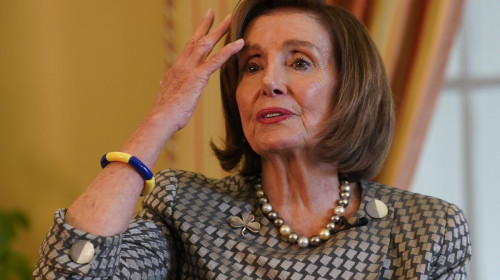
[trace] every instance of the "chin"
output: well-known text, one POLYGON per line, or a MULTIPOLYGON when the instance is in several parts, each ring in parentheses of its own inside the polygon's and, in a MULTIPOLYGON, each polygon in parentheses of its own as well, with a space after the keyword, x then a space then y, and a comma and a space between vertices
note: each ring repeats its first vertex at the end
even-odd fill
POLYGON ((296 139, 282 138, 276 139, 266 139, 266 141, 259 141, 253 145, 251 145, 254 150, 257 154, 282 153, 284 154, 288 152, 295 151, 293 150, 301 151, 305 149, 305 144, 300 141, 296 139))

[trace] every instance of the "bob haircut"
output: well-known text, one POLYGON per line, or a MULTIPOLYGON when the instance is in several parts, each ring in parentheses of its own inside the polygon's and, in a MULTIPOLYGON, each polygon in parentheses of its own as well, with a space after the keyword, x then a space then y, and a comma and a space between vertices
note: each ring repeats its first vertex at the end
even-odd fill
MULTIPOLYGON (((393 103, 389 84, 383 63, 374 43, 365 28, 356 18, 343 8, 331 6, 320 0, 244 0, 239 2, 234 14, 229 33, 226 38, 226 44, 243 37, 248 24, 257 17, 278 9, 282 9, 307 13, 312 16, 329 31, 333 52, 333 60, 338 75, 331 103, 331 111, 315 151, 320 161, 333 164, 337 168, 341 178, 351 180, 370 179, 377 174, 386 157, 392 138, 394 123, 393 103)), ((212 141, 211 145, 224 170, 229 171, 238 168, 242 175, 253 175, 261 172, 261 158, 252 149, 245 139, 235 95, 240 79, 237 56, 233 55, 221 68, 220 81, 223 107, 226 129, 226 138, 222 148, 217 147, 212 141)))

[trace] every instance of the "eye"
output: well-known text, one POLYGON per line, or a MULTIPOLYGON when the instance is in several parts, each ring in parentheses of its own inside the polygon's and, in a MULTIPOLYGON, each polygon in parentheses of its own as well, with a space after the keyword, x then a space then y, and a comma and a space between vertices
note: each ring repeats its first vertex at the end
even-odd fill
POLYGON ((293 68, 297 70, 307 70, 310 68, 311 64, 310 62, 303 58, 300 57, 295 59, 294 60, 292 64, 293 68))
POLYGON ((258 64, 251 62, 250 63, 246 63, 243 68, 243 72, 250 73, 254 73, 260 71, 262 69, 258 64))

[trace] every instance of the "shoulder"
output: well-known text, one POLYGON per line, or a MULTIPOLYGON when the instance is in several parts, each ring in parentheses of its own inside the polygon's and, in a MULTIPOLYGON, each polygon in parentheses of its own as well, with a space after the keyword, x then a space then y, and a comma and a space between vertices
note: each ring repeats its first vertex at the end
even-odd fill
POLYGON ((364 195, 371 198, 378 199, 394 209, 396 215, 402 215, 415 213, 419 213, 424 216, 436 216, 432 214, 437 214, 441 213, 437 217, 445 218, 449 208, 458 209, 456 206, 444 200, 434 197, 426 195, 415 193, 397 188, 384 185, 376 182, 362 181, 363 196, 364 195))
POLYGON ((393 213, 393 219, 398 225, 409 224, 404 228, 418 230, 420 227, 425 228, 425 231, 432 231, 438 234, 444 234, 448 227, 453 227, 459 224, 451 221, 460 219, 462 224, 466 224, 462 210, 454 204, 438 198, 383 185, 375 182, 368 182, 364 181, 362 184, 365 199, 376 199, 384 202, 393 213))
POLYGON ((428 273, 432 275, 443 275, 448 272, 453 271, 456 275, 465 274, 465 264, 469 261, 471 254, 471 248, 469 230, 465 216, 461 209, 453 204, 438 198, 383 185, 379 183, 362 181, 362 185, 365 201, 376 199, 382 201, 388 206, 391 219, 391 227, 392 244, 391 255, 400 262, 412 266, 417 262, 421 265, 427 263, 428 273))

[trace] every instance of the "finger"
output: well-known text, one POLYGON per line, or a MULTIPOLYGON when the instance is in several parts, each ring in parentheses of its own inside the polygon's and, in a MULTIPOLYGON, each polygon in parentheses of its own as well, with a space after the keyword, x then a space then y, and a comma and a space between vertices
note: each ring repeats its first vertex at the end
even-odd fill
POLYGON ((235 41, 226 45, 219 51, 210 57, 205 63, 202 67, 206 70, 208 74, 211 74, 221 67, 230 57, 238 52, 243 48, 244 44, 244 39, 239 39, 235 41))
POLYGON ((231 16, 227 15, 213 30, 203 37, 198 41, 201 45, 208 44, 213 44, 215 45, 224 35, 228 30, 231 22, 231 16))
POLYGON ((213 30, 196 42, 196 47, 191 50, 195 53, 195 57, 199 57, 200 60, 204 61, 209 54, 213 49, 218 42, 223 38, 224 34, 228 31, 231 21, 230 14, 225 19, 216 26, 213 30))
POLYGON ((194 34, 191 39, 191 41, 196 42, 199 40, 208 33, 213 24, 215 16, 215 15, 212 9, 210 7, 207 12, 205 16, 200 24, 197 28, 194 34))

